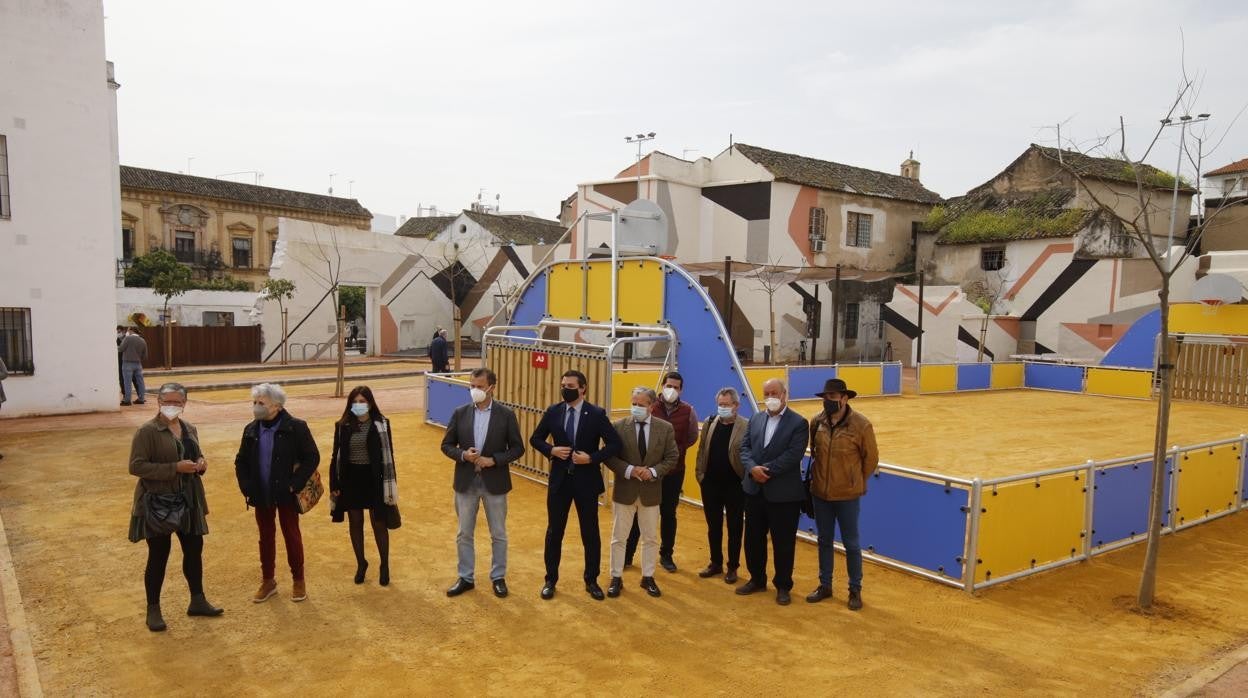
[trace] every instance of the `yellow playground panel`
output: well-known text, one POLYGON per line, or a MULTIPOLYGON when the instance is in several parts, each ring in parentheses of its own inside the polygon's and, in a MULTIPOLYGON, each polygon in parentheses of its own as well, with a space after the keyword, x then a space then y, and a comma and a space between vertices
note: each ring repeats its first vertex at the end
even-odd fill
POLYGON ((999 389, 1022 388, 1024 384, 1024 365, 1020 363, 993 363, 991 371, 991 389, 999 389))
POLYGON ((1179 475, 1176 497, 1176 513, 1178 525, 1190 524, 1200 520, 1235 508, 1239 496, 1237 492, 1241 465, 1239 442, 1197 449, 1183 453, 1178 459, 1179 475))
POLYGON ((952 392, 956 390, 957 382, 957 365, 951 365, 923 364, 919 370, 919 389, 920 393, 952 392))
MULTIPOLYGON (((763 385, 767 380, 778 379, 783 381, 787 380, 787 370, 783 367, 767 366, 763 367, 752 367, 743 369, 747 380, 756 399, 761 404, 763 400, 763 385)), ((790 396, 791 399, 804 399, 809 396, 790 396)))
MULTIPOLYGON (((556 264, 550 268, 547 305, 550 317, 577 320, 584 318, 593 322, 611 322, 611 274, 610 261, 604 260, 585 264, 577 263, 556 264)), ((618 280, 619 322, 653 326, 662 322, 663 304, 663 269, 657 262, 642 260, 621 261, 618 280)))
POLYGON ((1077 556, 1083 547, 1085 496, 1085 479, 1078 471, 997 485, 984 485, 977 554, 976 583, 1077 556))
POLYGON ((630 407, 632 390, 636 387, 643 386, 656 389, 663 374, 661 370, 643 369, 629 369, 615 368, 612 373, 612 385, 609 408, 613 411, 628 411, 630 407))
POLYGON ((1223 305, 1211 308, 1199 303, 1182 303, 1170 305, 1170 332, 1175 333, 1219 335, 1248 335, 1248 305, 1223 305))
POLYGON ((1095 367, 1088 367, 1085 392, 1090 394, 1147 399, 1152 398, 1153 380, 1153 375, 1152 371, 1118 369, 1095 367))
POLYGON ((547 312, 551 317, 565 319, 579 320, 585 315, 584 300, 584 271, 579 263, 566 263, 552 266, 549 271, 548 286, 547 312))
POLYGON ((875 365, 856 366, 852 365, 838 365, 837 370, 837 377, 845 381, 846 385, 853 389, 861 396, 874 396, 883 394, 883 366, 875 365))

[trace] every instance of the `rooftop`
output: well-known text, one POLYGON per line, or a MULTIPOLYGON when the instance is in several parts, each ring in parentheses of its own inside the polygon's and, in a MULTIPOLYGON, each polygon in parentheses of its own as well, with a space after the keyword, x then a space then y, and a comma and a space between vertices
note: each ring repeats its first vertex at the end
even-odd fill
POLYGON ((409 218, 393 233, 398 236, 422 238, 432 238, 459 216, 427 216, 409 218))
POLYGON ((1248 173, 1248 157, 1209 172, 1204 176, 1219 176, 1231 174, 1248 173))
MULTIPOLYGON (((1029 149, 1038 152, 1045 157, 1058 163, 1063 168, 1085 178, 1113 181, 1135 185, 1137 181, 1136 165, 1119 157, 1098 157, 1075 151, 1065 150, 1032 144, 1029 149)), ((1146 187, 1170 189, 1175 185, 1174 174, 1143 163, 1140 167, 1140 180, 1146 187)), ((1190 184, 1180 178, 1180 188, 1190 190, 1190 184)))
POLYGON ((939 204, 942 200, 939 195, 927 189, 918 181, 910 178, 823 160, 738 143, 735 147, 744 156, 767 169, 777 180, 826 190, 839 191, 927 204, 939 204))
POLYGON ((372 214, 355 199, 344 198, 248 184, 231 181, 121 165, 120 170, 120 184, 122 188, 170 192, 215 199, 242 202, 361 218, 371 222, 372 214))
POLYGON ((928 230, 937 231, 936 243, 941 244, 964 244, 1050 238, 1071 237, 1086 226, 1096 216, 1096 212, 1078 208, 1067 208, 1066 204, 1075 197, 1073 189, 1062 187, 1030 192, 1015 192, 1004 195, 996 194, 990 186, 974 189, 966 195, 948 200, 945 205, 934 209, 926 224, 928 230))
MULTIPOLYGON (((536 244, 553 244, 565 233, 565 227, 559 222, 521 214, 504 215, 468 210, 464 210, 461 215, 466 216, 491 233, 503 243, 525 246, 536 244)), ((433 238, 460 216, 434 216, 428 217, 410 218, 396 231, 396 235, 408 237, 433 238)))

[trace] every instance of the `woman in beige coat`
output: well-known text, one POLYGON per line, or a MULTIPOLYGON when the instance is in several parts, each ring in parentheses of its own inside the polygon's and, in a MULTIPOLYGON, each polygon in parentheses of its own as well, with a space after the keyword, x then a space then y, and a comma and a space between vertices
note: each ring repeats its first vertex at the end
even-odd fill
POLYGON ((152 632, 166 630, 160 607, 160 596, 171 547, 172 534, 176 533, 183 551, 183 572, 190 589, 191 599, 187 614, 191 616, 220 616, 224 611, 209 603, 204 595, 202 581, 202 559, 203 537, 208 531, 206 518, 208 511, 202 479, 208 465, 200 449, 196 428, 180 418, 186 404, 186 388, 176 383, 161 385, 158 395, 159 412, 154 418, 140 427, 134 435, 128 472, 139 478, 134 493, 129 533, 130 542, 147 541, 148 557, 144 578, 147 600, 147 625, 152 632), (149 508, 159 511, 182 511, 174 532, 154 530, 150 524, 149 508))

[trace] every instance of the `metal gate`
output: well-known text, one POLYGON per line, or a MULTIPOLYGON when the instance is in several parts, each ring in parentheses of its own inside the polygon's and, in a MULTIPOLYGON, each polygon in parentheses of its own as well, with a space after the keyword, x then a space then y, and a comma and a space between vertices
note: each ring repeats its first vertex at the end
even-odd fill
POLYGON ((1202 335, 1180 334, 1169 337, 1169 354, 1176 357, 1173 390, 1173 398, 1243 407, 1248 407, 1248 338, 1219 335, 1202 335))

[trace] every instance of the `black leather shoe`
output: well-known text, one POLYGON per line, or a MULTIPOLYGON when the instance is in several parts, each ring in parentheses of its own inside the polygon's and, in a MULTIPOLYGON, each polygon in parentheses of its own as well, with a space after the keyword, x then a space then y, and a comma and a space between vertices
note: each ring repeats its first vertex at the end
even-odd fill
POLYGON ((499 598, 504 598, 509 594, 505 579, 500 578, 498 579, 492 580, 492 586, 494 595, 499 598))
POLYGON ((541 590, 540 596, 544 600, 551 600, 555 596, 556 590, 555 583, 547 582, 541 590))
POLYGON ((641 580, 641 586, 650 596, 655 597, 661 596, 661 592, 655 581, 652 577, 643 577, 641 580))
POLYGON ((847 605, 848 609, 852 611, 859 611, 863 606, 863 604, 860 591, 856 590, 850 590, 847 605))
POLYGON ((446 592, 447 597, 455 597, 475 588, 475 584, 463 578, 459 578, 446 592))
POLYGON ((354 579, 354 583, 358 585, 364 583, 367 569, 369 565, 367 561, 357 564, 357 570, 354 579))
POLYGON ((738 581, 737 568, 729 568, 726 573, 724 579, 725 583, 730 584, 734 584, 738 581))
POLYGON ((204 594, 194 594, 191 599, 187 612, 188 616, 214 617, 221 616, 224 612, 223 608, 216 607, 208 602, 204 594))
POLYGON ((134 404, 140 405, 144 405, 146 401, 144 400, 136 400, 135 399, 134 404))
POLYGON ((672 557, 670 556, 661 556, 659 563, 661 567, 669 573, 673 573, 677 571, 677 567, 672 557))
POLYGON ((622 579, 619 577, 612 577, 607 590, 607 596, 613 598, 620 596, 623 586, 622 579))
POLYGON ((163 619, 160 606, 159 604, 149 604, 147 607, 146 622, 148 629, 153 632, 161 632, 166 630, 166 625, 163 619))
POLYGON ((736 589, 735 592, 738 595, 749 595, 758 592, 764 591, 767 588, 765 584, 755 582, 754 580, 750 580, 736 589))
POLYGON ((121 406, 131 406, 132 403, 127 401, 122 401, 118 404, 121 406))
POLYGON ((783 606, 788 606, 791 602, 791 596, 789 590, 778 589, 776 595, 776 603, 783 606))
POLYGON ((705 568, 697 573, 700 578, 707 578, 719 575, 723 573, 723 566, 709 565, 705 568))
POLYGON ((809 603, 817 603, 821 601, 832 597, 832 590, 830 586, 819 585, 816 589, 806 596, 806 601, 809 603))
POLYGON ((601 601, 605 599, 605 595, 599 584, 595 581, 586 581, 586 591, 595 601, 601 601))
POLYGON ((379 572, 379 585, 384 587, 389 585, 390 581, 390 577, 388 563, 382 562, 379 572))

